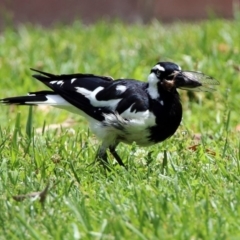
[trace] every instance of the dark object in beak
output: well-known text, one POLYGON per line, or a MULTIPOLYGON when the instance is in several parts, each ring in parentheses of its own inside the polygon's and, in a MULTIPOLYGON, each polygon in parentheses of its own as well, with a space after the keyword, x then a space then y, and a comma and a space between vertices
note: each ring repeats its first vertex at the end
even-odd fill
POLYGON ((208 92, 215 91, 215 86, 220 84, 219 83, 219 82, 213 78, 202 73, 198 72, 184 71, 180 71, 182 72, 176 72, 174 77, 172 81, 176 89, 177 88, 193 91, 203 91, 208 92))

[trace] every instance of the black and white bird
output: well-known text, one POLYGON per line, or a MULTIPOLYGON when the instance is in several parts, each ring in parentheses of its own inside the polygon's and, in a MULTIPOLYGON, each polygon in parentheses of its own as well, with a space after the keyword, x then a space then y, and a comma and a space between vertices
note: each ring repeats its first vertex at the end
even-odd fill
POLYGON ((161 142, 173 135, 180 124, 182 117, 182 107, 177 88, 189 90, 202 91, 214 91, 214 85, 219 84, 218 81, 202 73, 189 71, 182 71, 178 65, 170 62, 159 62, 151 69, 147 83, 132 79, 120 79, 114 80, 110 77, 79 73, 77 74, 55 75, 37 70, 31 69, 39 74, 33 75, 33 77, 45 84, 52 91, 46 91, 30 92, 28 96, 22 96, 6 98, 0 100, 3 104, 32 105, 48 105, 67 110, 82 115, 88 120, 91 130, 98 138, 102 140, 102 144, 97 154, 97 159, 107 162, 107 150, 109 149, 113 156, 121 166, 125 165, 115 150, 116 146, 121 142, 129 144, 133 142, 141 146, 147 146, 161 142))

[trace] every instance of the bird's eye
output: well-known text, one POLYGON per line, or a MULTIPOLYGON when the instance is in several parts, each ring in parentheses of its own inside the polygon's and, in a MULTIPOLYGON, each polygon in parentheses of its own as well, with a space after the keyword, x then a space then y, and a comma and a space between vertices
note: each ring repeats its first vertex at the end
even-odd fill
POLYGON ((161 71, 160 70, 156 70, 156 74, 158 78, 160 77, 161 73, 161 71))

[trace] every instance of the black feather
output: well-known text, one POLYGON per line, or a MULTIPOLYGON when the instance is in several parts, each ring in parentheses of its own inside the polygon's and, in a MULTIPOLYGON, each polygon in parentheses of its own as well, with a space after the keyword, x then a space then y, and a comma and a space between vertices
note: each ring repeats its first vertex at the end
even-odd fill
POLYGON ((28 96, 22 96, 6 98, 0 100, 2 104, 7 104, 26 105, 38 105, 34 103, 35 102, 42 102, 47 101, 46 95, 44 94, 36 94, 38 95, 28 96), (32 104, 28 102, 33 102, 32 104))
POLYGON ((31 70, 39 73, 43 75, 31 75, 35 78, 43 82, 43 81, 47 81, 62 80, 70 80, 74 78, 90 78, 88 77, 95 78, 99 78, 106 81, 113 81, 113 79, 112 77, 104 76, 100 76, 92 74, 84 74, 80 73, 72 74, 66 74, 56 75, 49 73, 38 70, 31 68, 30 68, 31 70))

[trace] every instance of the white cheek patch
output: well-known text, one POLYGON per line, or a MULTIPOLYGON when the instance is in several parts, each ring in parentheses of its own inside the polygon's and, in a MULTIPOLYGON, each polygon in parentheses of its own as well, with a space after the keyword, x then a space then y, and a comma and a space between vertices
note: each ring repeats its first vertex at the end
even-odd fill
POLYGON ((97 107, 108 107, 110 109, 115 110, 117 106, 117 104, 122 100, 120 99, 112 99, 105 101, 100 101, 96 99, 96 94, 105 89, 104 88, 104 87, 99 86, 93 91, 91 91, 81 87, 75 87, 77 92, 83 95, 87 98, 88 98, 92 106, 97 107))
POLYGON ((127 87, 123 85, 118 85, 117 84, 116 89, 120 94, 126 91, 127 89, 127 87))

